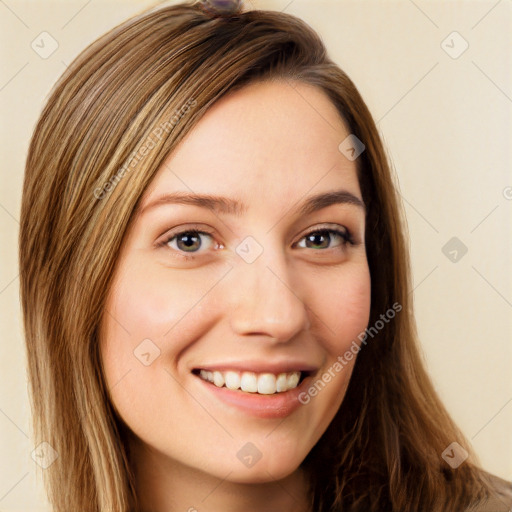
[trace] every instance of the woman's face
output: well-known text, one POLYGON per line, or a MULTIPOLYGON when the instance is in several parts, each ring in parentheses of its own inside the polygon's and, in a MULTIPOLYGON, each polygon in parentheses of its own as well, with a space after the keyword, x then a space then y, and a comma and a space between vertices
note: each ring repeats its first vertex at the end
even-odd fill
POLYGON ((139 213, 124 241, 101 327, 101 352, 107 381, 115 408, 148 453, 156 455, 164 468, 182 464, 235 482, 260 482, 283 478, 295 471, 329 425, 343 400, 355 360, 343 358, 368 323, 370 310, 370 278, 364 242, 365 214, 356 172, 356 162, 338 149, 349 133, 329 98, 317 87, 280 81, 252 84, 219 100, 166 160, 143 197, 139 213), (208 196, 200 201, 191 196, 208 196))

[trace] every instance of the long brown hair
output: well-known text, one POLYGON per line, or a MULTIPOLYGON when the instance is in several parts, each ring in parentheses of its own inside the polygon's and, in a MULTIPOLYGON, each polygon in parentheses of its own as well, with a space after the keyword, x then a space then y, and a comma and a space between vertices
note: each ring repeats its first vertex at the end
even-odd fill
POLYGON ((489 492, 487 481, 467 441, 446 412, 427 375, 418 347, 413 311, 410 270, 403 213, 386 155, 372 116, 351 80, 328 56, 319 36, 303 21, 285 13, 255 10, 214 19, 192 2, 149 10, 114 28, 83 51, 60 78, 50 96, 35 129, 28 153, 23 189, 19 253, 21 293, 36 444, 46 440, 60 456, 44 473, 47 492, 55 512, 139 510, 124 427, 114 412, 102 371, 97 332, 122 242, 141 197, 162 162, 216 100, 228 92, 257 80, 301 81, 323 89, 353 132, 367 147, 357 160, 359 184, 367 210, 366 245, 372 285, 370 326, 396 302, 403 310, 360 350, 345 398, 334 420, 303 463, 310 475, 312 507, 317 512, 356 510, 431 511, 461 510, 489 492), (471 454, 461 466, 453 470, 441 457, 442 452, 455 440, 471 454), (143 158, 139 148, 153 142, 143 158))

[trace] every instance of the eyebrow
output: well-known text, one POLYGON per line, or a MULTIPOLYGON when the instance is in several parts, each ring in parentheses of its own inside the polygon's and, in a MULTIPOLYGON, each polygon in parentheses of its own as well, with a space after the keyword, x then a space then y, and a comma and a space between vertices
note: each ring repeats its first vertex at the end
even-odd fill
MULTIPOLYGON (((196 194, 180 192, 165 193, 141 208, 139 214, 140 215, 158 206, 172 204, 191 205, 206 208, 214 212, 222 213, 239 217, 247 211, 247 206, 237 199, 206 194, 196 194)), ((332 192, 320 193, 312 196, 302 203, 301 207, 293 209, 300 215, 306 215, 310 214, 334 204, 346 204, 356 206, 366 211, 365 204, 360 198, 345 190, 330 191, 332 192)))

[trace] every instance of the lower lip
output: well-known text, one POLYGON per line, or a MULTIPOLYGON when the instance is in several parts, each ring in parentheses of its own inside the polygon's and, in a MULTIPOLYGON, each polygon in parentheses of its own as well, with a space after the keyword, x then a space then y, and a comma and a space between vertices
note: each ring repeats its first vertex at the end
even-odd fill
POLYGON ((211 383, 202 379, 196 375, 196 377, 204 386, 208 390, 225 403, 229 404, 250 415, 261 418, 283 418, 288 416, 302 404, 298 399, 300 394, 309 386, 308 381, 312 378, 309 374, 296 388, 283 392, 268 395, 244 392, 240 390, 232 390, 225 387, 218 387, 211 383))

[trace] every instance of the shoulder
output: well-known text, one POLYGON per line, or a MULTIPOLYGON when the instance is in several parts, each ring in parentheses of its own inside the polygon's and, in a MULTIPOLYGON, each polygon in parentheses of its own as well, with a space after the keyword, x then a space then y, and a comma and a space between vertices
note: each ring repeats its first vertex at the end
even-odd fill
POLYGON ((492 485, 496 492, 490 497, 478 503, 474 504, 465 511, 468 512, 512 512, 512 483, 497 476, 486 472, 484 472, 485 477, 492 485))

